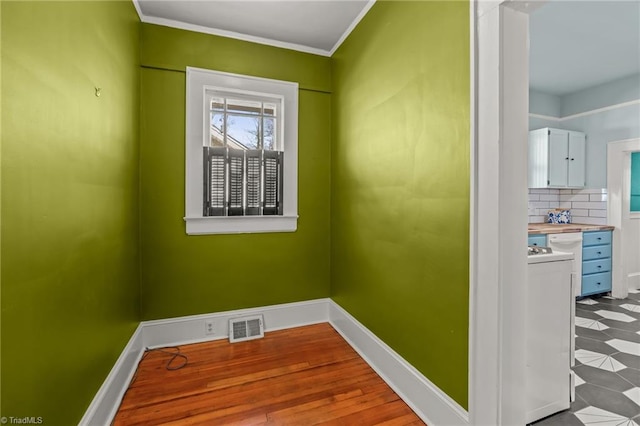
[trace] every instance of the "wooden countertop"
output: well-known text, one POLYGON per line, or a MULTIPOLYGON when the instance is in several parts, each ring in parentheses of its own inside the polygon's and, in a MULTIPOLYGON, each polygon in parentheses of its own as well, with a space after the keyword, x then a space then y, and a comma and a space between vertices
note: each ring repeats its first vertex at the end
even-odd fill
POLYGON ((549 234, 558 233, 581 232, 587 231, 610 230, 614 230, 615 226, 605 225, 593 225, 576 223, 566 224, 535 223, 534 223, 528 223, 528 234, 549 234))

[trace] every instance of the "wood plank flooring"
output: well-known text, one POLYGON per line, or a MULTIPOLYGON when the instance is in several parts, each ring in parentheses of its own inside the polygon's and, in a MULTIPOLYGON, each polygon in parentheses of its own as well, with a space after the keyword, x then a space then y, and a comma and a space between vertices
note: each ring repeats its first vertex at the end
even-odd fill
MULTIPOLYGON (((139 365, 136 375, 125 396, 114 421, 114 426, 135 425, 358 425, 397 425, 425 425, 412 411, 359 356, 328 323, 266 333, 264 339, 231 344, 224 340, 181 346, 180 351, 188 357, 188 364, 182 369, 170 371, 165 368, 172 355, 157 351, 148 352, 139 365)), ((176 358, 172 365, 179 365, 181 360, 176 358)))

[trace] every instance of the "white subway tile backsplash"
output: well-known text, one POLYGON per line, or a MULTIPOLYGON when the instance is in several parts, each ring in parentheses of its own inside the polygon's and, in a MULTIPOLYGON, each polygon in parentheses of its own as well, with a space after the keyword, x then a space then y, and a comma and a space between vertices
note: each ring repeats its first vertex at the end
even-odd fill
POLYGON ((606 225, 606 218, 592 217, 576 217, 571 220, 575 223, 587 224, 596 225, 606 225))
POLYGON ((589 210, 589 216, 592 217, 597 217, 606 218, 607 216, 607 211, 605 210, 589 210))
POLYGON ((589 216, 589 210, 585 209, 571 209, 572 217, 572 219, 576 217, 577 216, 589 216))
POLYGON ((606 189, 592 188, 587 188, 583 189, 528 189, 528 217, 529 223, 543 223, 547 222, 547 215, 549 210, 557 208, 566 209, 570 209, 572 214, 572 220, 574 223, 595 224, 606 224, 606 209, 607 193, 606 189))
POLYGON ((547 201, 536 201, 529 203, 530 208, 531 207, 538 208, 549 208, 549 202, 547 201))
POLYGON ((607 195, 606 193, 604 194, 590 194, 589 197, 589 201, 602 201, 606 202, 607 200, 607 195))
POLYGON ((598 188, 593 189, 585 188, 583 189, 573 189, 572 192, 574 194, 600 194, 605 193, 606 195, 606 189, 598 188))
POLYGON ((573 202, 573 208, 588 209, 595 209, 606 210, 606 202, 593 202, 589 201, 591 202, 573 202))
POLYGON ((560 201, 568 201, 572 202, 577 201, 590 201, 590 196, 587 194, 561 194, 560 197, 560 201))

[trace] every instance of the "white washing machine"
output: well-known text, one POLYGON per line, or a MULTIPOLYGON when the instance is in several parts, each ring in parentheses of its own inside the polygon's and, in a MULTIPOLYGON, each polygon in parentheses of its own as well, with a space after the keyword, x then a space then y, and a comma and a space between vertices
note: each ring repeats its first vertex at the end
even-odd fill
POLYGON ((574 299, 572 287, 572 263, 574 257, 572 253, 554 252, 550 254, 529 254, 528 259, 528 275, 526 315, 526 422, 529 423, 569 408, 573 381, 571 376, 572 344, 574 336, 573 325, 574 299))

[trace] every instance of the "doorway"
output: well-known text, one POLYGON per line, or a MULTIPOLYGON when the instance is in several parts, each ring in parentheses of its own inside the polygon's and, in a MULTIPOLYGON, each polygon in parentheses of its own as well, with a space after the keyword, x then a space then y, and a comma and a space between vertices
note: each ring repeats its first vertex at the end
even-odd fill
POLYGON ((640 151, 640 138, 622 141, 610 142, 607 146, 607 178, 608 194, 607 215, 611 224, 615 226, 613 244, 612 296, 616 298, 623 298, 627 297, 629 290, 640 290, 640 212, 632 211, 631 204, 632 183, 631 176, 631 163, 632 153, 640 151))

